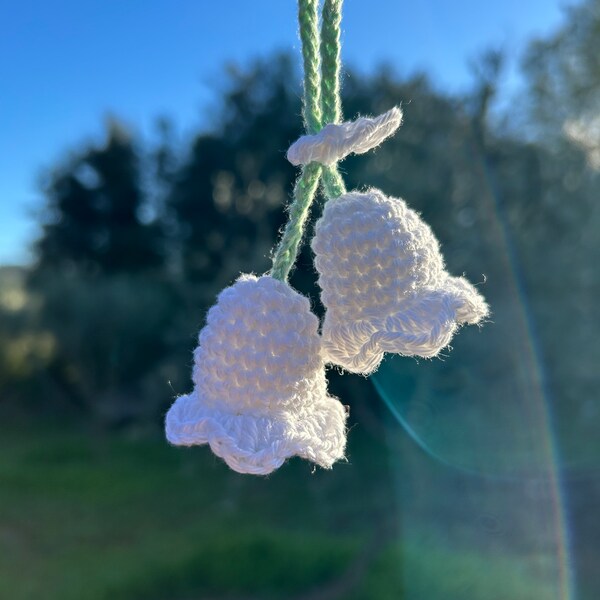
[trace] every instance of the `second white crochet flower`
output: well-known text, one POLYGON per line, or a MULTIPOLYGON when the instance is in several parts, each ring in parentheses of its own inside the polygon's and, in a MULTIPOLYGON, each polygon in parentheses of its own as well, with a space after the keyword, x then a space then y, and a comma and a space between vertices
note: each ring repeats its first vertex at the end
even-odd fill
POLYGON ((177 398, 166 415, 166 435, 171 444, 188 446, 206 444, 233 469, 242 473, 267 474, 277 468, 289 457, 298 455, 327 468, 344 456, 346 412, 340 402, 328 396, 317 318, 310 310, 309 301, 286 284, 269 276, 242 275, 234 285, 222 291, 215 306, 209 311, 206 324, 199 336, 199 345, 194 353, 193 393, 177 398))
POLYGON ((488 313, 487 304, 472 284, 462 277, 452 277, 446 272, 438 241, 427 224, 401 199, 388 197, 378 190, 372 189, 364 193, 352 192, 327 202, 312 242, 322 299, 327 310, 322 331, 324 353, 327 361, 341 366, 351 372, 367 374, 377 369, 385 352, 432 357, 448 344, 460 323, 479 323, 488 313))

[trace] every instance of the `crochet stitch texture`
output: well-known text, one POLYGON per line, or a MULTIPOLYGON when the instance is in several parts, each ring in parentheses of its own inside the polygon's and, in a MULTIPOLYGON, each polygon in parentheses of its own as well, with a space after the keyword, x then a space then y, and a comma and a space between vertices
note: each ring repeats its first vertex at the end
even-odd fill
POLYGON ((287 158, 292 165, 299 165, 314 162, 330 166, 336 163, 352 153, 363 154, 378 146, 398 129, 402 121, 402 111, 397 106, 375 118, 361 117, 354 121, 335 124, 328 124, 316 134, 302 136, 289 147, 287 154, 287 158))
POLYGON ((351 192, 326 203, 322 218, 317 222, 312 243, 323 303, 327 310, 322 328, 323 350, 326 360, 354 373, 369 374, 377 369, 385 352, 432 357, 448 344, 461 323, 479 323, 488 313, 487 304, 471 283, 461 277, 452 277, 446 271, 439 244, 429 226, 403 200, 388 197, 379 190, 372 189, 365 192, 351 192))
POLYGON ((326 468, 344 456, 346 411, 337 399, 328 396, 317 318, 310 310, 309 301, 286 284, 269 276, 242 275, 235 284, 220 293, 217 304, 210 309, 206 325, 199 334, 199 345, 194 352, 193 393, 177 398, 166 416, 166 435, 171 444, 188 446, 206 444, 233 469, 241 473, 268 474, 280 466, 289 457, 298 455, 326 468))

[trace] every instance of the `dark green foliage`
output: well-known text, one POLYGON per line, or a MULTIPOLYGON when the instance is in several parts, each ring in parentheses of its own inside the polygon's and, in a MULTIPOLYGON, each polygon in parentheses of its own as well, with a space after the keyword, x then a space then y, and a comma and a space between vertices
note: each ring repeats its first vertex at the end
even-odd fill
POLYGON ((43 291, 39 316, 40 326, 51 333, 54 341, 54 352, 46 371, 48 379, 72 406, 78 407, 102 422, 112 425, 153 420, 171 394, 167 384, 170 374, 164 363, 171 354, 172 327, 177 314, 178 300, 173 288, 164 282, 135 274, 104 276, 91 276, 50 273, 43 279, 38 279, 38 285, 43 291), (161 403, 159 391, 165 397, 161 403))
POLYGON ((559 28, 551 35, 535 40, 530 44, 523 63, 528 85, 527 98, 530 104, 530 124, 535 132, 555 141, 561 139, 565 121, 587 114, 596 115, 600 104, 600 0, 586 0, 565 6, 565 16, 559 28))
POLYGON ((108 127, 106 144, 101 148, 91 147, 76 155, 52 172, 44 191, 47 199, 43 217, 44 232, 36 246, 37 261, 35 273, 53 269, 77 269, 82 272, 107 274, 154 270, 162 265, 164 252, 160 229, 156 223, 146 223, 143 214, 147 208, 142 183, 142 175, 136 150, 130 137, 122 127, 113 121, 108 127))
POLYGON ((194 139, 189 156, 178 174, 166 202, 179 226, 181 260, 184 276, 189 281, 229 282, 238 270, 263 272, 269 268, 269 253, 277 231, 284 221, 282 205, 287 203, 296 171, 285 159, 284 154, 289 145, 301 132, 299 95, 289 56, 279 56, 271 60, 257 62, 244 71, 230 69, 222 103, 221 114, 217 115, 211 133, 200 134, 194 139))
POLYGON ((600 355, 597 309, 597 299, 600 294, 600 214, 598 199, 600 171, 590 168, 591 158, 567 136, 568 123, 597 117, 600 104, 600 1, 587 0, 566 7, 564 19, 555 33, 531 43, 523 63, 527 81, 527 124, 541 156, 542 189, 539 195, 538 216, 532 224, 526 246, 526 265, 533 283, 530 290, 538 318, 542 350, 549 366, 548 372, 562 426, 571 432, 565 436, 569 445, 579 446, 577 431, 590 432, 598 426, 597 392, 600 355))

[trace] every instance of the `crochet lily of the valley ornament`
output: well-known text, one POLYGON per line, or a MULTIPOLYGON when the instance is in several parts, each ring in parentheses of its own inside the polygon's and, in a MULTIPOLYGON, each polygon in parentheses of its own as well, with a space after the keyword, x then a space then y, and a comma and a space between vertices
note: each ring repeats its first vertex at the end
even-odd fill
POLYGON ((269 276, 242 275, 234 285, 221 292, 217 303, 209 312, 206 325, 199 335, 199 345, 194 353, 193 393, 177 398, 166 418, 166 435, 171 443, 179 445, 209 444, 214 453, 222 458, 234 470, 245 473, 266 474, 277 468, 289 457, 299 455, 327 468, 344 455, 346 413, 339 401, 327 395, 325 371, 320 346, 317 317, 311 313, 308 299, 291 289, 288 285, 269 276))
POLYGON ((460 324, 480 322, 489 312, 485 301, 467 280, 447 274, 437 240, 428 225, 402 200, 390 197, 375 189, 347 193, 336 163, 352 153, 362 154, 379 145, 400 127, 403 112, 397 107, 375 118, 362 117, 352 122, 340 122, 339 71, 341 0, 324 0, 320 35, 318 28, 318 0, 299 0, 299 19, 304 65, 304 111, 307 133, 291 146, 286 157, 295 165, 302 165, 284 233, 273 255, 273 267, 267 276, 243 275, 219 295, 217 303, 210 310, 194 354, 193 391, 177 398, 166 415, 166 435, 171 444, 187 446, 206 444, 233 469, 241 473, 269 474, 292 456, 300 456, 328 469, 345 454, 347 413, 341 403, 327 394, 325 363, 337 365, 351 372, 369 374, 376 370, 385 352, 431 357, 447 346, 460 324), (327 200, 312 243, 326 313, 320 335, 318 318, 310 311, 310 302, 289 286, 286 279, 296 259, 306 220, 320 181, 327 200))
POLYGON ((327 309, 323 325, 323 349, 328 361, 356 373, 368 374, 376 370, 385 352, 430 357, 437 355, 450 341, 458 326, 463 323, 478 324, 488 313, 487 304, 467 279, 450 276, 446 271, 438 242, 429 226, 401 199, 388 197, 379 190, 372 190, 348 193, 327 203, 322 217, 316 225, 316 234, 312 241, 322 300, 327 309))

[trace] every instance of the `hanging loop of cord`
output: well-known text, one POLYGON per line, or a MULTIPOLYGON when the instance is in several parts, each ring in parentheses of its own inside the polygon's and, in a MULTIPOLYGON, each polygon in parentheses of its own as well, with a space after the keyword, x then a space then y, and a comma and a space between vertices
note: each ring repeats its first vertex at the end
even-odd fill
MULTIPOLYGON (((289 210, 289 218, 278 246, 274 252, 271 276, 285 282, 296 259, 310 207, 317 190, 322 168, 317 162, 304 166, 294 189, 294 199, 289 210)), ((298 0, 298 17, 302 50, 304 74, 303 114, 307 133, 312 134, 317 133, 321 128, 320 80, 319 63, 318 0, 298 0)))
MULTIPOLYGON (((339 123, 341 116, 340 87, 339 79, 340 67, 340 28, 342 0, 325 0, 323 5, 321 35, 318 26, 318 0, 298 0, 298 17, 303 59, 304 78, 303 111, 306 131, 309 135, 318 133, 324 124, 339 123)), ((293 201, 289 210, 289 218, 274 254, 271 276, 282 281, 286 281, 297 256, 299 246, 303 236, 305 224, 321 178, 325 194, 328 199, 339 196, 345 192, 345 186, 336 165, 324 166, 315 161, 304 166, 294 189, 293 201)))

